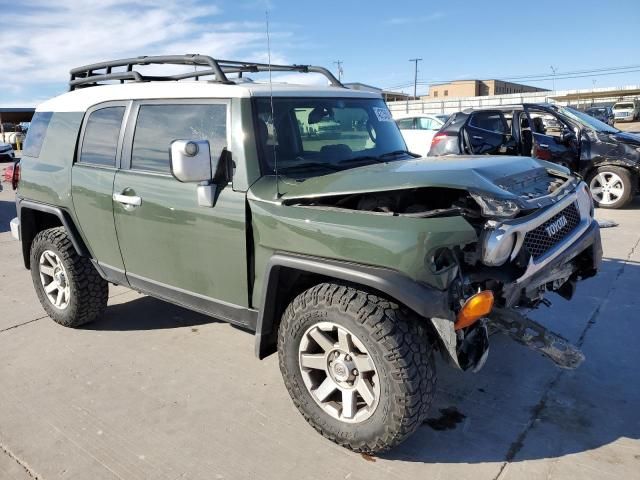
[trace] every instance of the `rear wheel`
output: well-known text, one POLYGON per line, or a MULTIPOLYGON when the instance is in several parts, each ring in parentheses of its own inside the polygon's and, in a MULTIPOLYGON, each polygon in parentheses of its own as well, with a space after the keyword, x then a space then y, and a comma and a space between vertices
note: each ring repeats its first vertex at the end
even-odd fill
POLYGON ((55 322, 68 327, 76 327, 92 321, 99 317, 106 307, 108 296, 108 283, 102 279, 89 259, 78 255, 63 226, 45 230, 38 233, 32 243, 30 256, 32 280, 41 304, 47 313, 55 322))
POLYGON ((315 286, 296 297, 284 313, 279 330, 278 347, 280 367, 286 386, 295 405, 310 424, 324 436, 337 443, 358 452, 372 453, 384 451, 398 444, 419 427, 426 417, 435 389, 436 378, 432 347, 419 319, 413 318, 397 305, 370 293, 343 285, 326 283, 315 286))
POLYGON ((632 175, 627 169, 614 166, 601 166, 589 175, 588 181, 592 197, 597 206, 603 208, 618 209, 623 207, 630 202, 635 192, 634 184, 632 180, 632 175))

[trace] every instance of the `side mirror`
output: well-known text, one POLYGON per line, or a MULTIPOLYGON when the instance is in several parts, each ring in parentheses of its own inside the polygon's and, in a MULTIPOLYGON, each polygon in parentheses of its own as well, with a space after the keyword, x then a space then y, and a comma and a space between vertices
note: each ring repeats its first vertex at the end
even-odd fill
POLYGON ((210 146, 208 140, 176 140, 171 143, 170 150, 170 157, 171 171, 174 177, 181 182, 207 182, 212 180, 213 173, 217 168, 217 163, 218 159, 216 159, 216 165, 213 165, 210 152, 210 146))

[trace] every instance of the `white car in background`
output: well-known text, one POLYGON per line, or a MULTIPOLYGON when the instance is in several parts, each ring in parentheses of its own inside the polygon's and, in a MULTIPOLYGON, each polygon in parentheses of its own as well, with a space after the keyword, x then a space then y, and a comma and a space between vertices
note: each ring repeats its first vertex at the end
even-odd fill
POLYGON ((612 109, 614 114, 614 121, 634 121, 640 118, 640 103, 636 100, 631 101, 622 101, 617 103, 613 105, 612 109))
POLYGON ((403 136, 409 151, 426 157, 430 149, 432 140, 434 136, 444 124, 446 120, 446 116, 441 115, 421 114, 402 114, 396 116, 395 120, 403 136))

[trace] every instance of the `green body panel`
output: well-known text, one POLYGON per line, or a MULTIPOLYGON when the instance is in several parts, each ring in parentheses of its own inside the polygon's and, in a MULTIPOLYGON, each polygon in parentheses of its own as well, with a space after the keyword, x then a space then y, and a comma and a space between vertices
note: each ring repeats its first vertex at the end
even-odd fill
POLYGON ((446 289, 449 278, 448 274, 434 274, 426 261, 432 251, 437 247, 463 245, 477 241, 477 235, 472 226, 460 216, 425 219, 392 216, 366 212, 298 206, 287 206, 273 200, 275 193, 275 177, 264 177, 249 190, 255 253, 255 281, 253 293, 253 304, 259 306, 266 266, 270 256, 276 251, 296 253, 388 268, 401 272, 415 280, 429 284, 439 289, 446 289))
POLYGON ((326 175, 314 177, 300 182, 290 180, 280 182, 279 187, 284 201, 301 198, 327 196, 350 193, 375 192, 426 187, 432 186, 458 189, 466 191, 480 191, 499 198, 516 199, 515 195, 499 187, 499 180, 505 177, 529 171, 542 166, 539 161, 526 157, 483 156, 479 157, 441 157, 394 161, 374 164, 326 175))
POLYGON ((143 199, 140 206, 127 210, 121 203, 114 202, 114 214, 117 234, 127 274, 133 274, 155 282, 240 306, 248 306, 245 193, 233 191, 228 185, 221 192, 214 207, 202 207, 197 204, 196 183, 181 183, 171 176, 121 170, 116 173, 114 192, 139 196, 143 199))
POLYGON ((50 121, 44 141, 38 158, 23 156, 21 160, 21 180, 19 184, 18 195, 29 200, 50 204, 66 209, 73 215, 71 191, 71 169, 74 157, 78 134, 84 113, 54 113, 50 121))
POLYGON ((95 258, 100 262, 123 271, 124 266, 118 243, 114 223, 112 194, 115 170, 79 164, 74 164, 72 171, 72 193, 75 215, 78 221, 76 224, 95 258))

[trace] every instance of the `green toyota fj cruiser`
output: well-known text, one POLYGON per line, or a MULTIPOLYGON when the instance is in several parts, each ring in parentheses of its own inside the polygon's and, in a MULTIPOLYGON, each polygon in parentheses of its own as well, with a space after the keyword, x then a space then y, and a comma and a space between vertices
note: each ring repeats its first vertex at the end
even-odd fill
MULTIPOLYGON (((199 55, 130 58, 72 69, 69 91, 38 106, 23 151, 17 198, 17 218, 11 222, 42 306, 54 321, 71 328, 96 320, 106 309, 109 283, 125 286, 254 331, 259 359, 277 351, 284 382, 296 406, 312 426, 333 441, 359 452, 379 452, 398 444, 423 422, 436 389, 435 351, 456 368, 478 370, 487 357, 491 324, 529 344, 532 337, 516 333, 530 328, 516 307, 536 307, 550 290, 570 299, 577 281, 595 274, 601 259, 601 243, 591 198, 585 183, 562 167, 525 157, 417 158, 410 153, 383 100, 377 94, 347 89, 325 68, 217 60, 199 55), (253 82, 242 74, 268 71, 324 74, 331 85, 323 87, 253 82), (174 65, 167 76, 150 75, 143 71, 149 64, 174 65), (185 66, 186 73, 175 73, 175 64, 185 66)), ((567 346, 559 353, 552 333, 541 330, 537 348, 563 366, 576 366, 581 355, 567 346)))

